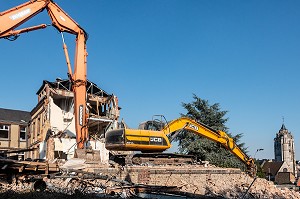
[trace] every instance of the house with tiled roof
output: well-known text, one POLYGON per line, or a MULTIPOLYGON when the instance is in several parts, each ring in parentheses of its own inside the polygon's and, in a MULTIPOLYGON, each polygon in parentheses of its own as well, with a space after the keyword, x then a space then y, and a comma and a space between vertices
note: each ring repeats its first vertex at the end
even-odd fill
POLYGON ((29 123, 31 116, 30 117, 30 112, 25 111, 0 108, 0 156, 11 157, 9 158, 18 159, 24 159, 24 153, 22 152, 11 153, 14 151, 22 151, 22 150, 27 148, 28 123, 29 123))
POLYGON ((269 181, 273 181, 278 184, 290 184, 295 182, 295 178, 289 170, 289 165, 285 162, 281 161, 279 162, 267 161, 262 164, 262 170, 269 181))

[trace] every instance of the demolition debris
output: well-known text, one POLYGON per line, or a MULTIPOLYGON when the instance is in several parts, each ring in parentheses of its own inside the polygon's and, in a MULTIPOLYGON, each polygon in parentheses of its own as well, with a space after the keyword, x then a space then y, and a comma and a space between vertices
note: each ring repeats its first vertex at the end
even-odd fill
MULTIPOLYGON (((72 164, 65 163, 61 165, 56 162, 57 167, 47 166, 48 163, 29 162, 19 161, 10 161, 1 159, 1 171, 11 171, 6 173, 6 176, 2 175, 1 190, 1 197, 8 193, 24 197, 29 196, 34 199, 34 195, 43 194, 43 196, 60 194, 70 196, 86 196, 98 198, 104 197, 109 198, 143 198, 151 196, 164 195, 165 197, 202 198, 300 198, 300 194, 294 190, 291 190, 287 188, 279 189, 272 182, 259 178, 253 178, 237 169, 219 168, 209 164, 177 166, 135 166, 115 167, 82 163, 80 170, 73 164, 76 169, 72 169, 72 164), (10 177, 11 181, 3 181, 10 177), (39 174, 32 171, 39 171, 39 174)), ((81 160, 72 160, 73 162, 81 162, 81 160)))

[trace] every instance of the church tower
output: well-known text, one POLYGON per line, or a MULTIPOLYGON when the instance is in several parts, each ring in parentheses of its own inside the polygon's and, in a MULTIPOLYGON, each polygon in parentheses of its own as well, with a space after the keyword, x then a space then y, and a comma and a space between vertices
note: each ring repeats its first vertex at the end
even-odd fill
POLYGON ((275 161, 278 162, 282 161, 287 163, 289 167, 288 171, 286 172, 290 172, 293 173, 296 178, 296 167, 295 156, 294 139, 290 131, 289 133, 284 124, 282 124, 281 128, 274 139, 274 147, 275 157, 275 161))

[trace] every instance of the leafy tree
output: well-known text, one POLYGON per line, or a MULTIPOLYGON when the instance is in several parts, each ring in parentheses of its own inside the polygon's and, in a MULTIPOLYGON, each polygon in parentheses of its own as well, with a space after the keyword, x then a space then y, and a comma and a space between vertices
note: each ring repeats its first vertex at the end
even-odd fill
POLYGON ((256 173, 257 177, 261 178, 265 178, 266 176, 266 175, 263 171, 261 165, 258 161, 255 161, 255 163, 257 167, 257 175, 256 173))
MULTIPOLYGON (((230 152, 221 145, 198 135, 184 131, 176 138, 179 143, 179 152, 186 154, 190 154, 195 155, 202 160, 210 161, 210 163, 220 167, 231 167, 244 169, 245 165, 236 157, 230 152)), ((204 124, 216 130, 220 130, 226 132, 229 136, 233 138, 239 147, 244 151, 246 151, 245 144, 240 141, 243 135, 239 134, 233 136, 229 133, 227 133, 228 129, 225 124, 229 120, 225 116, 228 111, 222 111, 219 104, 217 103, 210 105, 208 101, 197 97, 194 93, 193 97, 194 101, 190 103, 182 103, 182 106, 187 110, 187 114, 180 114, 183 116, 188 117, 204 124)))

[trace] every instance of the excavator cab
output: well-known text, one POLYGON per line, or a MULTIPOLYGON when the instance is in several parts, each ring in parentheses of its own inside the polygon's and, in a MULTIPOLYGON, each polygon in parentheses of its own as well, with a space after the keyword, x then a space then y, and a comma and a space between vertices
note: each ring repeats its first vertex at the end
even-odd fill
POLYGON ((149 120, 151 121, 147 121, 140 123, 140 124, 138 128, 138 129, 145 130, 149 130, 158 131, 162 130, 165 126, 165 123, 157 120, 149 120))
POLYGON ((165 117, 163 116, 165 115, 153 115, 152 120, 147 121, 140 123, 139 127, 138 128, 138 129, 145 130, 159 131, 163 130, 168 122, 167 121, 165 117))
POLYGON ((106 132, 105 139, 105 145, 106 149, 110 150, 131 151, 154 152, 161 152, 167 149, 171 146, 168 138, 164 131, 162 131, 165 127, 167 123, 163 122, 164 116, 160 115, 154 115, 151 120, 140 123, 138 129, 123 128, 106 132))

